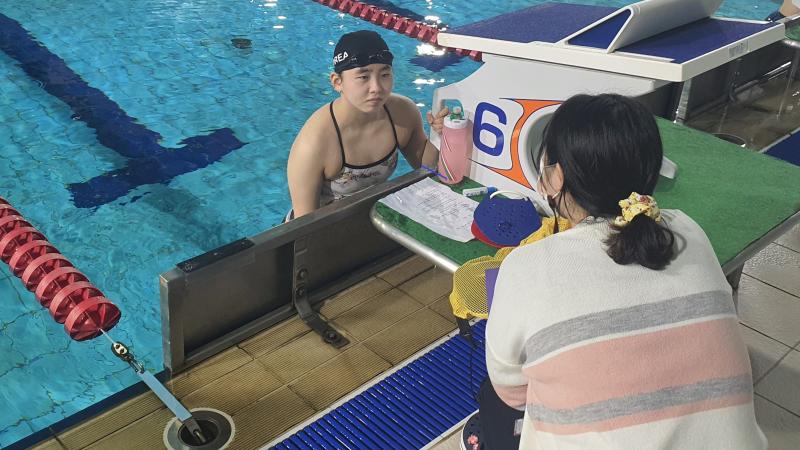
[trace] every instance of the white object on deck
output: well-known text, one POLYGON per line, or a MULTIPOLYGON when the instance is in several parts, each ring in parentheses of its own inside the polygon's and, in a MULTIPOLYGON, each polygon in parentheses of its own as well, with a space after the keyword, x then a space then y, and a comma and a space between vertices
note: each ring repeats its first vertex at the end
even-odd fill
POLYGON ((579 31, 561 41, 562 44, 569 44, 570 39, 609 21, 615 17, 626 16, 626 20, 606 50, 607 54, 623 47, 692 22, 710 17, 720 6, 723 0, 645 0, 626 6, 579 31))

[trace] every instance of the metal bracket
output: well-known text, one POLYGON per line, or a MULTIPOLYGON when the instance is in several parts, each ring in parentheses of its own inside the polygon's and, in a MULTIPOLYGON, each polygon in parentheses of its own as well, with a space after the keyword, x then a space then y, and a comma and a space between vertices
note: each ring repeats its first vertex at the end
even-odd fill
POLYGON ((458 327, 460 336, 466 340, 474 350, 477 346, 473 336, 471 325, 468 320, 455 316, 458 327))
POLYGON ((689 111, 689 104, 692 87, 692 79, 688 79, 679 85, 680 92, 679 97, 675 106, 676 108, 674 112, 673 122, 677 124, 685 124, 689 111))
POLYGON ((311 329, 322 337, 325 342, 336 348, 341 348, 349 344, 349 340, 336 330, 329 325, 312 307, 309 302, 307 284, 309 273, 306 262, 308 243, 308 237, 304 237, 294 240, 293 277, 293 287, 292 296, 293 304, 300 317, 311 329))
POLYGON ((196 419, 191 413, 152 373, 145 369, 143 364, 138 361, 127 346, 121 342, 112 340, 112 353, 124 362, 130 365, 142 380, 175 416, 189 431, 197 440, 200 444, 208 441, 196 419))

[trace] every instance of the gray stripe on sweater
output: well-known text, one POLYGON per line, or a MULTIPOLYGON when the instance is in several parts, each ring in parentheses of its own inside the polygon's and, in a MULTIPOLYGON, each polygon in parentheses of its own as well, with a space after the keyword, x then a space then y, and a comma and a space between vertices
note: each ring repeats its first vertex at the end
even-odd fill
POLYGON ((734 395, 752 393, 752 377, 748 374, 728 378, 709 380, 690 385, 667 388, 649 393, 617 398, 587 405, 572 409, 550 409, 540 405, 528 405, 527 410, 530 418, 540 422, 563 425, 594 423, 634 414, 660 410, 666 408, 734 395))
POLYGON ((554 324, 541 330, 530 337, 525 344, 525 362, 531 363, 549 353, 576 343, 608 335, 623 333, 720 314, 736 314, 729 292, 721 291, 709 291, 659 302, 603 311, 577 317, 554 324))

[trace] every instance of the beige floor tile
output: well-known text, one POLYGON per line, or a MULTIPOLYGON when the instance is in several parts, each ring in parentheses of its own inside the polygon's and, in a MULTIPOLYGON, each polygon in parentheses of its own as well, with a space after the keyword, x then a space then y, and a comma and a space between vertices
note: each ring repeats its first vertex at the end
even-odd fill
POLYGON ((333 323, 336 328, 342 329, 358 340, 361 341, 390 326, 410 314, 422 308, 422 305, 398 289, 394 289, 365 302, 334 319, 333 323))
POLYGON ((800 225, 797 225, 775 241, 777 243, 783 246, 791 249, 797 252, 800 252, 800 225))
POLYGON ((51 439, 30 448, 29 450, 63 450, 67 447, 62 446, 60 442, 55 439, 51 439))
POLYGON ((234 439, 229 448, 231 450, 249 450, 259 448, 279 436, 287 430, 312 416, 316 411, 299 396, 286 387, 283 387, 244 409, 233 417, 236 429, 234 439))
POLYGON ((430 309, 436 312, 449 321, 456 324, 456 319, 452 311, 452 307, 449 300, 449 296, 445 295, 429 305, 430 309))
POLYGON ((779 364, 768 373, 756 386, 756 392, 766 398, 800 416, 800 352, 793 350, 781 360, 779 364))
POLYGON ((441 439, 437 444, 433 446, 430 450, 460 450, 461 447, 460 444, 461 435, 460 430, 446 437, 441 439))
POLYGON ((767 438, 769 446, 769 450, 795 450, 800 448, 800 418, 757 395, 755 396, 755 410, 757 422, 767 438))
POLYGON ((355 307, 367 300, 392 289, 392 285, 380 278, 372 277, 336 295, 325 301, 320 311, 328 319, 334 318, 355 307))
POLYGON ((239 347, 253 357, 257 357, 274 350, 291 341, 309 332, 310 329, 297 315, 278 324, 239 344, 239 347))
POLYGON ((452 283, 453 275, 439 268, 434 268, 416 276, 397 287, 415 299, 427 305, 438 299, 444 295, 448 295, 452 289, 452 283))
POLYGON ((277 389, 284 384, 258 361, 251 362, 235 370, 182 398, 182 403, 189 408, 211 408, 220 410, 231 415, 277 389))
POLYGON ((421 309, 396 323, 387 329, 364 341, 365 346, 392 364, 398 364, 436 340, 455 329, 455 325, 429 309, 421 309))
POLYGON ((799 298, 800 296, 800 254, 782 246, 770 244, 767 248, 753 257, 745 264, 744 272, 762 281, 787 292, 799 298))
POLYGON ((429 261, 419 256, 412 256, 412 257, 376 275, 394 286, 397 286, 419 274, 433 267, 433 264, 429 261))
POLYGON ((748 348, 753 374, 753 379, 756 383, 789 352, 791 348, 754 330, 743 325, 740 325, 740 329, 744 342, 748 348))
POLYGON ((187 370, 177 375, 165 383, 172 393, 180 398, 200 388, 226 374, 252 361, 254 359, 239 347, 232 347, 187 370))
POLYGON ((754 329, 791 347, 795 346, 800 340, 800 299, 784 292, 747 275, 743 273, 737 294, 738 298, 738 312, 741 322, 754 329))
POLYGON ((318 410, 322 410, 341 397, 357 388, 369 380, 391 367, 390 364, 362 345, 356 345, 330 361, 313 370, 291 384, 290 388, 318 410))
POLYGON ((92 450, 127 450, 160 449, 164 448, 163 439, 163 432, 168 423, 174 416, 168 409, 163 408, 135 422, 89 446, 85 448, 92 450))
POLYGON ((136 397, 126 401, 114 408, 96 417, 63 432, 57 436, 67 448, 72 449, 82 448, 109 435, 118 430, 164 407, 162 402, 151 392, 147 392, 136 397))
POLYGON ((309 333, 276 350, 260 357, 259 361, 285 383, 289 383, 308 372, 342 353, 353 345, 353 338, 345 333, 344 336, 351 342, 348 346, 338 349, 324 342, 322 338, 315 333, 309 333))

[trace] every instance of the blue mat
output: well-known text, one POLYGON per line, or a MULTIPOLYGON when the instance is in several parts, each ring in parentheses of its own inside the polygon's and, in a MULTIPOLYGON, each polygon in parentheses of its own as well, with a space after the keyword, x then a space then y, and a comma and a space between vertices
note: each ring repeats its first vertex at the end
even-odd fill
POLYGON ((800 133, 796 132, 768 150, 766 154, 783 160, 798 166, 800 166, 800 133))
POLYGON ((524 43, 536 41, 554 43, 614 12, 617 8, 601 6, 566 4, 545 3, 535 6, 506 14, 446 31, 453 34, 524 43))
MULTIPOLYGON (((618 10, 614 7, 560 3, 545 3, 450 30, 450 34, 476 37, 520 43, 539 42, 555 43, 618 10)), ((780 25, 775 23, 758 23, 707 18, 690 23, 637 42, 618 50, 624 52, 666 58, 678 63, 686 62, 744 39, 755 34, 780 25)), ((598 27, 572 39, 569 44, 599 48, 606 48, 614 38, 628 16, 622 15, 598 27)))
POLYGON ((758 33, 780 25, 773 23, 755 23, 724 20, 710 18, 700 20, 662 33, 619 49, 619 51, 671 59, 678 63, 683 63, 714 51, 758 33))
POLYGON ((466 340, 459 336, 452 337, 404 367, 328 413, 272 448, 281 450, 318 449, 420 449, 463 420, 478 408, 475 398, 480 385, 486 376, 484 341, 485 321, 481 321, 472 327, 477 347, 472 350, 466 340), (470 358, 472 362, 472 376, 469 372, 470 358))

